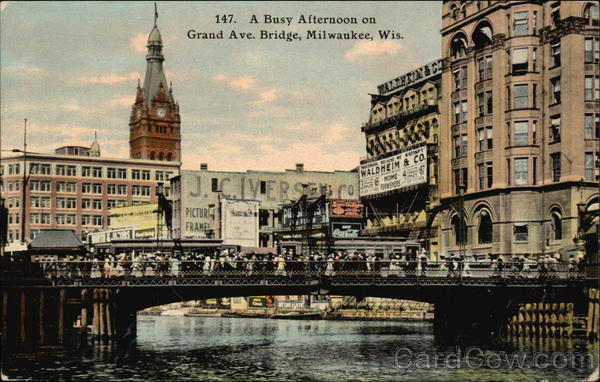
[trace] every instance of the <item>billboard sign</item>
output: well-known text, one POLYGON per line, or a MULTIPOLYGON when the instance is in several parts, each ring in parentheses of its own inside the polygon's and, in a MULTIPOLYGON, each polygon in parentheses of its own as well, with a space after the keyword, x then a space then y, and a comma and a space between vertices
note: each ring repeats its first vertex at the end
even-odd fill
POLYGON ((357 200, 341 199, 330 199, 330 216, 333 218, 351 218, 362 219, 364 214, 364 206, 361 202, 357 200))
MULTIPOLYGON (((326 208, 316 208, 313 214, 312 221, 312 226, 315 227, 325 224, 329 223, 329 208, 325 207, 326 208)), ((292 205, 284 205, 283 208, 282 222, 281 224, 283 228, 288 228, 292 227, 293 219, 294 221, 292 205)), ((301 208, 297 211, 296 222, 295 227, 306 227, 307 223, 307 217, 305 212, 301 208)), ((307 203, 311 203, 314 201, 310 201, 307 203)))
POLYGON ((355 238, 359 237, 361 227, 361 223, 332 223, 332 236, 335 238, 355 238))
POLYGON ((361 164, 359 171, 359 185, 361 197, 397 190, 406 187, 427 183, 427 145, 410 148, 398 154, 371 162, 361 164))
POLYGON ((249 296, 248 299, 248 304, 249 308, 275 308, 275 301, 274 296, 249 296))
POLYGON ((221 202, 221 238, 224 244, 231 244, 252 247, 258 247, 259 229, 259 201, 251 200, 246 201, 223 199, 221 202))

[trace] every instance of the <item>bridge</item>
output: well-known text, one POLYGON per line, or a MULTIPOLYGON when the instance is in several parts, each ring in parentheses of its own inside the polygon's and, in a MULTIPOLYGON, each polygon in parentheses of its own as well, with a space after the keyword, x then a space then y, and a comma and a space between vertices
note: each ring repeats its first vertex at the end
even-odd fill
POLYGON ((127 342, 136 336, 136 311, 149 307, 175 302, 221 297, 268 295, 297 295, 320 294, 411 299, 435 304, 434 333, 438 336, 454 340, 467 336, 499 336, 521 302, 572 302, 582 305, 587 303, 586 288, 598 286, 597 264, 580 265, 577 269, 566 263, 557 263, 544 266, 507 263, 499 267, 489 263, 462 263, 456 268, 448 267, 447 263, 429 262, 424 264, 393 261, 347 261, 329 265, 325 262, 288 261, 283 265, 267 261, 246 261, 229 264, 214 262, 208 267, 199 261, 181 262, 177 265, 148 261, 133 262, 129 267, 104 271, 104 262, 78 261, 61 261, 49 264, 4 263, 2 274, 2 333, 5 340, 23 343, 62 343, 78 317, 83 328, 93 322, 95 334, 114 336, 117 340, 127 342))

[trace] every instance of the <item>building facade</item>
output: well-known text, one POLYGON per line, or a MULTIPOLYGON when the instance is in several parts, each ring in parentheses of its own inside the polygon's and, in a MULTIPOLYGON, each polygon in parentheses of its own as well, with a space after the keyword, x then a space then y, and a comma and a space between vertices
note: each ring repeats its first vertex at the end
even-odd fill
POLYGON ((372 95, 369 119, 361 128, 365 135, 367 156, 361 162, 360 171, 360 197, 366 209, 366 225, 363 235, 403 237, 422 240, 435 258, 438 253, 438 223, 431 211, 438 207, 438 158, 440 82, 443 61, 437 60, 378 86, 379 94, 372 95))
POLYGON ((443 254, 465 252, 477 255, 499 255, 504 256, 561 252, 579 242, 584 214, 598 214, 598 167, 599 109, 600 103, 598 1, 443 1, 442 21, 442 52, 444 68, 441 80, 440 169, 441 226, 440 247, 443 254))
MULTIPOLYGON (((32 240, 40 229, 57 228, 72 228, 80 238, 86 232, 110 226, 110 210, 115 207, 153 202, 157 202, 156 189, 158 183, 168 183, 170 177, 178 174, 179 162, 108 158, 83 155, 70 155, 27 153, 26 157, 22 154, 3 158, 0 167, 2 178, 0 185, 2 195, 8 208, 8 229, 7 242, 32 240), (25 211, 25 237, 20 236, 23 226, 22 217, 25 211), (23 190, 24 179, 27 184, 23 190), (27 203, 23 209, 23 200, 27 203), (27 167, 27 174, 23 173, 27 167)), ((169 193, 168 186, 164 192, 169 193)))
MULTIPOLYGON (((280 209, 282 204, 299 199, 304 194, 303 184, 307 185, 309 196, 319 195, 321 186, 326 186, 332 197, 347 199, 358 199, 358 172, 334 171, 335 172, 305 171, 302 164, 298 164, 295 170, 288 170, 280 172, 269 171, 228 172, 203 170, 197 171, 184 170, 171 180, 173 207, 173 238, 206 238, 211 230, 209 206, 219 204, 219 195, 226 199, 237 200, 251 199, 260 201, 259 220, 259 243, 261 247, 273 247, 273 231, 280 226, 281 216, 280 209)), ((200 168, 208 168, 204 164, 200 168)))

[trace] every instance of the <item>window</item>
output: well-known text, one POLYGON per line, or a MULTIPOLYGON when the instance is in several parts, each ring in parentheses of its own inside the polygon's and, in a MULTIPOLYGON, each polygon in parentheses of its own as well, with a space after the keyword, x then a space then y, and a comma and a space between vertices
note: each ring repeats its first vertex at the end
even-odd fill
POLYGON ((485 128, 486 131, 487 149, 490 150, 493 148, 493 133, 492 128, 493 127, 489 126, 485 128))
POLYGON ((64 198, 57 198, 56 203, 56 207, 59 208, 63 209, 66 208, 66 199, 64 198))
POLYGON ((553 104, 557 104, 561 102, 561 88, 560 77, 556 77, 556 78, 551 79, 551 86, 552 90, 551 97, 552 97, 551 102, 553 104))
POLYGON ((59 192, 66 192, 66 183, 64 182, 57 182, 56 185, 56 191, 59 192))
POLYGON ((102 226, 102 216, 94 215, 92 218, 92 224, 96 226, 102 226))
POLYGON ((532 123, 532 144, 537 144, 537 120, 533 120, 532 123))
POLYGON ((114 184, 108 184, 107 187, 107 194, 113 195, 117 193, 117 186, 114 184))
POLYGON ((528 121, 516 121, 514 124, 514 145, 517 146, 521 146, 528 145, 528 121))
POLYGON ((51 214, 47 213, 43 213, 42 215, 41 213, 41 224, 45 224, 46 225, 51 224, 51 214))
POLYGON ((528 158, 517 158, 514 160, 515 168, 515 185, 528 185, 528 158))
POLYGON ((585 139, 589 139, 600 138, 600 114, 585 114, 585 139))
POLYGON ((462 168, 460 169, 455 169, 454 172, 454 180, 455 192, 456 194, 460 194, 461 188, 464 192, 468 186, 468 182, 467 175, 468 177, 468 172, 467 168, 462 168))
POLYGON ((43 175, 50 175, 51 173, 51 166, 50 164, 32 163, 30 170, 31 175, 32 174, 43 175))
POLYGON ((141 187, 136 185, 132 186, 132 194, 133 196, 137 196, 141 195, 141 187))
POLYGON ((81 202, 82 202, 81 207, 83 209, 90 209, 91 207, 91 200, 89 199, 82 199, 81 202))
POLYGON ((600 76, 585 76, 585 84, 584 82, 585 90, 585 101, 596 101, 600 100, 600 76))
POLYGON ((561 154, 559 153, 554 153, 552 154, 551 154, 552 176, 554 182, 558 182, 560 181, 561 171, 561 154))
POLYGON ((127 179, 127 169, 122 168, 118 168, 120 169, 117 169, 117 175, 118 179, 127 179))
POLYGON ((520 36, 527 35, 528 31, 528 11, 522 12, 515 12, 513 20, 513 36, 520 36))
POLYGON ((116 168, 107 168, 107 178, 109 178, 113 179, 117 177, 117 172, 116 168))
POLYGON ((83 183, 82 186, 82 193, 91 193, 91 183, 83 183))
POLYGON ((467 228, 465 219, 456 215, 452 218, 451 223, 456 245, 461 245, 467 243, 467 228))
POLYGON ((560 22, 560 1, 558 1, 551 5, 551 18, 552 26, 557 26, 560 22))
POLYGON ((585 152, 585 176, 586 180, 591 181, 596 181, 600 179, 600 166, 598 156, 599 158, 598 152, 585 152))
POLYGON ((141 171, 139 170, 134 170, 136 169, 132 170, 132 179, 136 180, 140 180, 141 178, 141 171))
POLYGON ((91 167, 87 166, 83 166, 85 167, 82 167, 82 177, 91 177, 91 167))
POLYGON ((584 45, 585 51, 584 55, 585 59, 585 63, 598 63, 600 60, 600 39, 596 38, 590 38, 585 38, 585 43, 584 45))
POLYGON ((458 59, 466 56, 466 50, 467 46, 465 38, 462 36, 457 36, 452 40, 451 47, 451 55, 453 59, 458 59))
POLYGON ((532 52, 532 70, 535 71, 537 70, 537 48, 535 47, 533 47, 532 52))
POLYGON ((77 176, 76 166, 66 166, 65 171, 65 176, 77 176))
POLYGON ((599 12, 598 7, 596 4, 588 4, 585 9, 584 12, 584 18, 585 18, 588 25, 595 26, 599 26, 600 24, 599 12))
POLYGON ((486 210, 482 210, 479 215, 478 239, 478 244, 485 244, 492 243, 492 238, 493 228, 491 218, 489 214, 486 210))
POLYGON ((492 78, 492 56, 484 56, 486 57, 479 58, 478 61, 478 65, 479 81, 482 81, 487 80, 492 78))
POLYGON ((20 173, 20 164, 9 164, 8 167, 8 173, 9 175, 18 174, 20 173))
POLYGON ((453 71, 454 87, 454 91, 464 89, 468 88, 467 87, 467 79, 468 81, 467 73, 467 69, 466 65, 461 67, 457 68, 453 71))
POLYGON ((528 225, 526 224, 515 224, 513 229, 514 235, 514 240, 518 242, 527 242, 528 240, 528 225))
POLYGON ((148 170, 143 170, 141 175, 141 179, 144 180, 150 180, 150 171, 148 170))
POLYGON ((102 176, 102 167, 93 167, 92 170, 92 176, 97 178, 101 178, 102 176))
POLYGON ((518 85, 514 85, 514 108, 526 108, 529 106, 528 97, 528 84, 522 84, 518 85))
POLYGON ((40 208, 41 204, 40 198, 38 197, 31 197, 30 200, 30 204, 31 208, 40 208))
POLYGON ((92 184, 92 193, 97 194, 101 194, 102 192, 102 184, 92 184))
POLYGON ((77 207, 76 199, 72 198, 68 198, 66 201, 66 208, 71 209, 76 209, 77 207))
POLYGON ((262 194, 266 194, 266 183, 268 182, 264 181, 260 181, 260 193, 262 194))
POLYGON ((560 213, 554 210, 551 214, 551 220, 553 236, 553 240, 558 241, 558 240, 562 240, 562 221, 560 213))
POLYGON ((41 218, 40 214, 36 213, 32 213, 31 215, 30 213, 30 223, 33 224, 40 224, 41 218))
POLYGON ((468 148, 467 139, 467 134, 461 134, 463 135, 458 135, 454 137, 454 149, 455 157, 463 157, 467 155, 468 148))
POLYGON ((218 190, 218 179, 216 178, 212 178, 211 181, 211 191, 213 192, 217 192, 218 190))
POLYGON ((142 186, 142 196, 150 196, 150 186, 142 186))
POLYGON ((166 180, 164 171, 157 171, 159 170, 155 171, 155 180, 158 181, 162 181, 166 180))
POLYGON ((493 105, 492 100, 492 93, 491 91, 487 91, 485 92, 480 93, 477 95, 478 101, 478 107, 479 117, 486 115, 492 114, 492 109, 493 105))
POLYGON ((121 195, 126 195, 127 193, 127 185, 118 185, 118 194, 121 195))
POLYGON ((66 172, 66 166, 64 165, 57 165, 56 168, 56 175, 59 176, 65 176, 66 172))
POLYGON ((51 198, 49 197, 42 197, 41 200, 41 208, 51 208, 51 198))
POLYGON ((101 200, 96 199, 92 200, 92 209, 97 210, 102 210, 102 200, 101 200))
POLYGON ((561 136, 561 120, 560 115, 555 115, 550 118, 550 128, 551 142, 560 142, 561 136))
POLYGON ((484 190, 492 187, 493 180, 492 176, 493 172, 492 162, 488 162, 484 163, 478 163, 478 168, 479 190, 484 190))
POLYGON ((90 225, 91 225, 91 216, 89 215, 82 215, 81 220, 81 224, 85 226, 90 225))
POLYGON ((512 66, 512 76, 521 75, 527 73, 528 67, 528 48, 521 48, 512 50, 512 60, 511 58, 512 66))

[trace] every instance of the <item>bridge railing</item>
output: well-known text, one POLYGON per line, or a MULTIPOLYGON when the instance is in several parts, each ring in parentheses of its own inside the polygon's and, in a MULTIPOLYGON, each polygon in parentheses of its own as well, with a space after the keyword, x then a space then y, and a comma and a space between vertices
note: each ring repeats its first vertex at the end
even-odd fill
POLYGON ((346 278, 352 277, 373 278, 441 278, 449 279, 468 278, 516 278, 529 279, 533 278, 558 279, 583 278, 589 265, 562 262, 554 263, 508 263, 499 264, 491 262, 430 262, 387 260, 365 261, 284 261, 246 260, 224 261, 217 260, 207 261, 185 261, 175 260, 167 261, 137 260, 132 262, 114 261, 58 261, 40 262, 38 266, 46 278, 108 278, 117 277, 140 278, 204 278, 235 277, 239 278, 292 277, 310 278, 315 277, 346 278))

